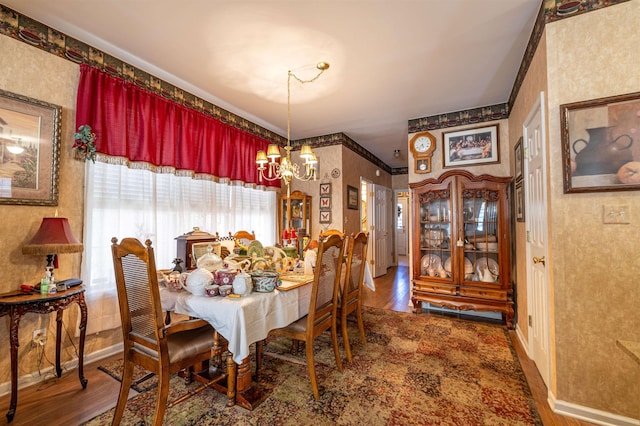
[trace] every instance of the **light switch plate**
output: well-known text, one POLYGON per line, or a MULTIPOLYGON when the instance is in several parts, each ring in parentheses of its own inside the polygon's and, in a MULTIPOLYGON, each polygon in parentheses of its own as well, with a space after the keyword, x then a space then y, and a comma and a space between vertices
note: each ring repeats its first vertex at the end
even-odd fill
POLYGON ((603 205, 603 224, 630 224, 629 209, 629 205, 603 205))

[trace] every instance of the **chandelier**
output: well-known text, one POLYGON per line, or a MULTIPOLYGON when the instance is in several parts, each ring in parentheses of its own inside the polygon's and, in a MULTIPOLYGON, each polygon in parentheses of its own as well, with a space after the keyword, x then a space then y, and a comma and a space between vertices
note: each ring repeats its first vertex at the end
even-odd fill
POLYGON ((294 179, 305 181, 317 178, 316 173, 318 160, 310 145, 303 145, 301 148, 300 157, 304 162, 301 166, 293 162, 291 158, 290 126, 291 116, 290 112, 291 108, 290 101, 290 83, 292 77, 303 84, 315 81, 323 72, 329 68, 329 64, 325 62, 320 62, 315 66, 319 71, 317 75, 311 79, 307 80, 303 80, 298 77, 289 69, 287 83, 287 143, 284 158, 280 153, 280 146, 277 144, 269 144, 266 154, 263 150, 258 151, 256 157, 256 161, 260 182, 263 178, 268 181, 282 180, 289 190, 290 182, 294 179))

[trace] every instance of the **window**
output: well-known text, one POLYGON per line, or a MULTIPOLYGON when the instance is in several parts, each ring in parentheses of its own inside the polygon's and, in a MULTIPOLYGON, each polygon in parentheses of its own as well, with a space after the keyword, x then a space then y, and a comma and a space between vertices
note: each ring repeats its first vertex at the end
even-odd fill
POLYGON ((220 183, 167 173, 154 173, 148 170, 132 169, 125 166, 95 162, 87 165, 85 189, 85 219, 84 240, 85 248, 82 267, 83 281, 87 289, 87 300, 93 313, 87 333, 113 328, 119 326, 119 317, 111 252, 111 238, 135 237, 143 242, 147 239, 152 240, 158 269, 170 269, 176 254, 176 243, 175 238, 198 227, 204 231, 222 235, 242 229, 255 231, 258 240, 268 243, 275 241, 276 208, 276 193, 220 183))

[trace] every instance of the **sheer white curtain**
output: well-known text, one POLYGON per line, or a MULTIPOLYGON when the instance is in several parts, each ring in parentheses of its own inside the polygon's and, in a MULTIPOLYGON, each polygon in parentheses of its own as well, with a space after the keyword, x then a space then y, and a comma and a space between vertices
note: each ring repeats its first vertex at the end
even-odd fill
POLYGON ((240 185, 230 185, 178 176, 170 173, 154 173, 148 170, 132 169, 125 166, 97 162, 87 164, 86 170, 85 191, 84 251, 82 269, 82 278, 86 288, 86 297, 90 315, 87 327, 88 334, 120 326, 120 321, 111 252, 111 238, 135 237, 143 242, 147 239, 152 240, 156 258, 156 264, 159 269, 174 267, 171 262, 176 256, 176 237, 199 227, 203 231, 222 235, 242 229, 256 232, 256 238, 265 244, 271 244, 276 240, 276 192, 246 188, 240 185))

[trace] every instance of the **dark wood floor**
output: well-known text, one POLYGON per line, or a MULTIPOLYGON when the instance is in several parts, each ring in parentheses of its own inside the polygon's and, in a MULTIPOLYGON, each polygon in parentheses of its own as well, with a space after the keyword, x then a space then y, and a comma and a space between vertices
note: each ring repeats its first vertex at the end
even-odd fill
MULTIPOLYGON (((114 406, 116 402, 120 383, 96 368, 108 360, 102 360, 85 366, 85 374, 88 380, 87 390, 81 390, 76 370, 62 374, 62 378, 48 381, 19 391, 17 413, 11 425, 17 426, 26 425, 77 425, 88 420, 114 406)), ((366 306, 378 307, 398 311, 411 312, 409 305, 409 287, 408 267, 392 267, 386 275, 375 280, 376 292, 365 288, 364 302, 366 306)), ((544 425, 591 426, 589 423, 557 415, 550 410, 546 401, 547 390, 532 361, 528 359, 515 334, 510 334, 534 397, 544 425)), ((9 395, 0 396, 0 425, 7 425, 5 414, 9 404, 9 395)), ((119 354, 111 358, 120 358, 119 354)))

